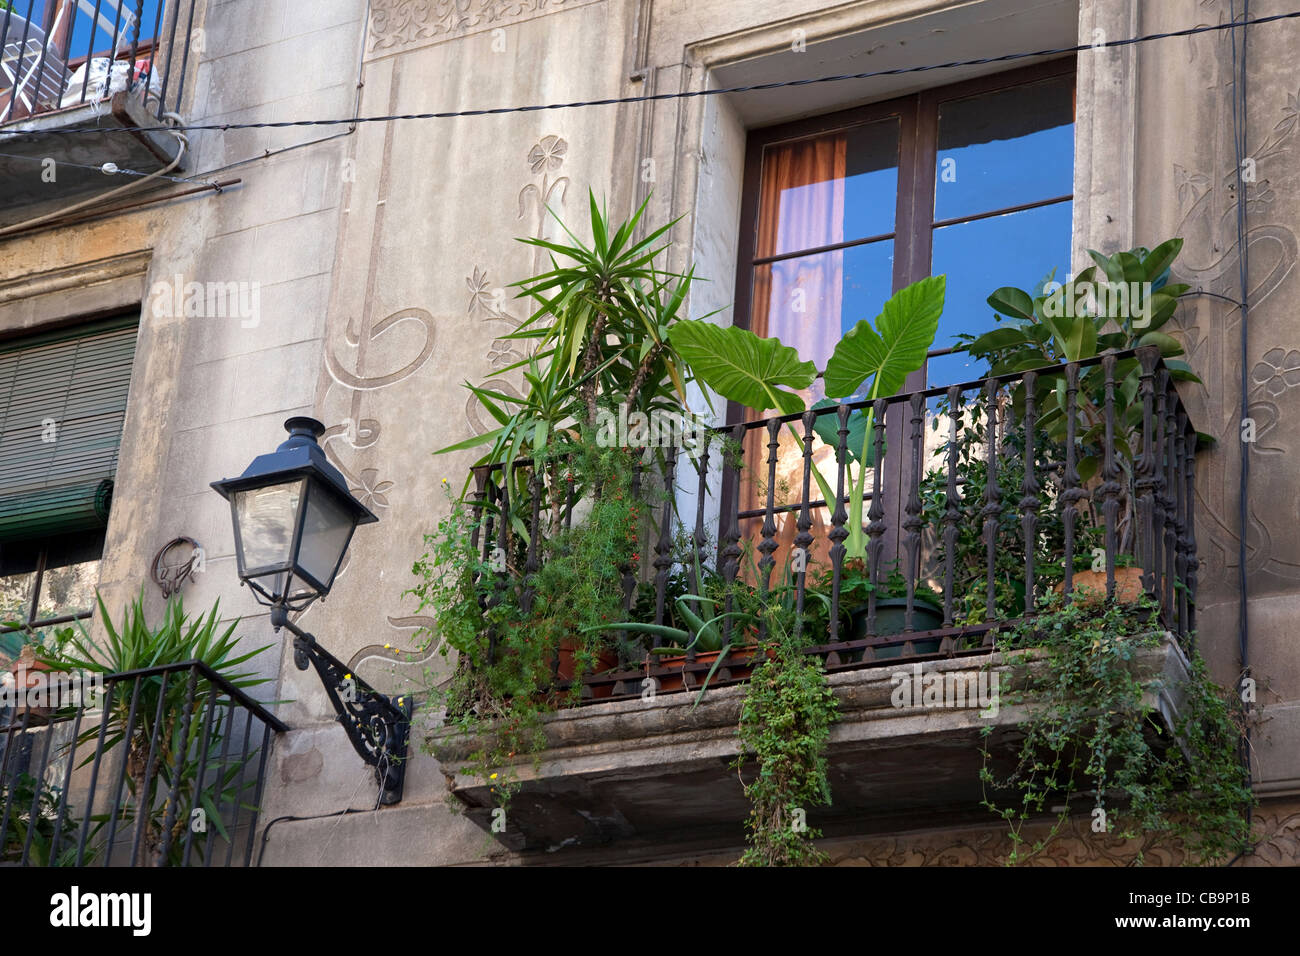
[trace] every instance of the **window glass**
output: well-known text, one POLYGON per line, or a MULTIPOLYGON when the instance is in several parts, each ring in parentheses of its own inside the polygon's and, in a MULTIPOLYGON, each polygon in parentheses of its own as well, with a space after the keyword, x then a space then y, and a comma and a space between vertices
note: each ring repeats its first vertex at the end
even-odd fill
POLYGON ((12 622, 25 622, 29 612, 35 576, 34 571, 3 576, 0 576, 0 629, 12 622))
MULTIPOLYGON (((890 239, 755 267, 752 328, 758 335, 775 337, 798 351, 801 358, 823 369, 841 335, 862 318, 874 319, 891 292, 894 263, 894 244, 890 239)), ((814 402, 826 396, 819 378, 805 397, 814 402)))
MULTIPOLYGON (((999 287, 1012 285, 1032 292, 1055 272, 1055 278, 1062 281, 1070 261, 1072 203, 1067 202, 936 228, 933 233, 932 271, 936 274, 946 274, 946 303, 935 345, 940 349, 956 345, 956 333, 973 333, 995 327, 994 312, 987 303, 988 296, 999 287)), ((948 384, 973 380, 983 369, 983 363, 964 353, 931 357, 927 366, 930 384, 948 384)))
POLYGON ((944 221, 1071 194, 1073 187, 1074 131, 1074 76, 1067 76, 940 104, 939 118, 934 221, 944 221))
POLYGON ((897 198, 899 140, 899 120, 891 119, 821 136, 768 146, 764 152, 756 257, 763 258, 893 233, 897 198))
POLYGON ((38 604, 37 620, 93 612, 95 603, 95 588, 99 577, 100 561, 95 560, 71 564, 61 567, 47 569, 44 574, 38 604))

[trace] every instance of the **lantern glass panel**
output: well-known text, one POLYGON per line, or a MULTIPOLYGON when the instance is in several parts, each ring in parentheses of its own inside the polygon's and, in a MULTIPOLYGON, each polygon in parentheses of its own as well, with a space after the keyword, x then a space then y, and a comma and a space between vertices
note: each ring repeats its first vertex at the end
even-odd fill
POLYGON ((308 496, 301 543, 298 556, 298 566, 328 590, 332 585, 332 580, 355 527, 356 517, 335 494, 318 484, 313 483, 308 496))
POLYGON ((240 556, 243 571, 253 571, 260 568, 286 565, 290 560, 300 500, 304 491, 305 479, 298 478, 289 482, 235 492, 235 510, 240 539, 240 556))

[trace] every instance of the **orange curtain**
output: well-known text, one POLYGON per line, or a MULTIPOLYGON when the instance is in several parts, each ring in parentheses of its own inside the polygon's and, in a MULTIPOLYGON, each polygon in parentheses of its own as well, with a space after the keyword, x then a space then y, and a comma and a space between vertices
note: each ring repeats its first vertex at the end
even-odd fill
MULTIPOLYGON (((760 258, 843 242, 844 202, 847 144, 845 134, 839 133, 769 147, 764 155, 759 203, 756 257, 760 258)), ((822 369, 840 337, 843 252, 839 250, 755 266, 749 328, 759 336, 777 338, 822 369)), ((770 451, 766 429, 752 431, 746 445, 739 507, 745 511, 766 507, 770 451)), ((773 498, 776 506, 798 503, 803 491, 803 457, 801 444, 785 429, 781 430, 773 498)), ((798 512, 776 514, 777 575, 795 540, 798 512)), ((814 561, 826 558, 826 513, 819 509, 813 513, 814 561)), ((763 518, 742 521, 742 534, 754 547, 760 542, 763 518)), ((833 476, 834 457, 821 448, 817 458, 825 476, 833 476)), ((809 405, 825 396, 820 378, 802 396, 809 405)), ((820 498, 816 483, 811 483, 810 497, 820 498)))

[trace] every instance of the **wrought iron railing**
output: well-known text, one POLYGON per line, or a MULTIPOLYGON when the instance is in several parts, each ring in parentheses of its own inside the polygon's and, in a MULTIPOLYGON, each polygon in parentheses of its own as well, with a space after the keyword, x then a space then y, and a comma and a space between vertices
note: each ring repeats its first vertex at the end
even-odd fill
POLYGON ((135 98, 160 120, 168 113, 178 112, 184 93, 197 0, 9 0, 7 9, 0 3, 0 123, 25 119, 35 115, 102 101, 120 93, 135 98))
MULTIPOLYGON (((1198 560, 1195 536, 1195 456, 1198 436, 1175 386, 1176 375, 1150 347, 1016 373, 712 429, 691 456, 666 447, 653 466, 631 463, 634 493, 651 483, 671 490, 655 515, 654 559, 623 568, 626 614, 642 606, 648 622, 663 624, 672 617, 671 580, 698 593, 702 571, 731 586, 739 580, 769 599, 779 592, 797 611, 796 623, 809 653, 819 654, 831 670, 918 659, 987 653, 997 628, 1037 614, 1053 590, 1065 601, 1086 600, 1133 599, 1137 588, 1157 605, 1155 622, 1186 643, 1194 634, 1198 560), (868 407, 874 412, 874 465, 868 473, 860 567, 848 550, 854 454, 849 436, 868 407), (816 494, 815 468, 835 491, 829 502, 816 494), (889 633, 880 613, 887 602, 901 621, 889 633), (861 606, 848 607, 854 575, 868 583, 856 591, 861 606), (817 436, 821 420, 833 423, 831 444, 817 436), (1056 394, 1049 413, 1039 408, 1048 387, 1056 394)), ((567 488, 544 490, 531 461, 516 461, 511 482, 499 464, 475 469, 475 542, 487 565, 493 552, 521 554, 521 571, 498 570, 485 607, 514 582, 527 595, 544 554, 548 502, 561 500, 560 526, 569 527, 580 508, 571 473, 567 488), (507 510, 523 520, 525 537, 498 517, 507 510)), ((664 689, 698 686, 712 667, 691 649, 669 667, 625 651, 615 671, 585 677, 584 697, 601 699, 639 694, 649 676, 664 689)), ((751 663, 742 651, 715 675, 712 684, 744 679, 751 663)), ((663 642, 647 636, 640 650, 652 651, 663 642)))
POLYGON ((19 704, 0 710, 0 865, 141 866, 250 865, 272 734, 289 729, 279 719, 200 661, 190 661, 104 676, 29 671, 25 679, 40 682, 46 696, 32 699, 31 689, 9 689, 19 704), (47 701, 64 706, 40 706, 47 701))

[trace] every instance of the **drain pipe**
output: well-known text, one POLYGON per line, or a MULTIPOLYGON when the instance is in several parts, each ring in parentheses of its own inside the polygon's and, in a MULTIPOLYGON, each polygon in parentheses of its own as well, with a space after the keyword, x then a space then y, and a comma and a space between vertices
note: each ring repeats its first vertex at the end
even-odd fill
MULTIPOLYGON (((1247 419, 1249 407, 1249 256, 1247 237, 1247 209, 1243 171, 1248 136, 1246 95, 1248 72, 1248 30, 1235 27, 1231 32, 1233 74, 1232 105, 1237 194, 1236 208, 1240 295, 1240 421, 1247 419), (1237 36, 1241 34, 1241 55, 1237 51, 1237 36)), ((1240 463, 1238 513, 1239 529, 1238 568, 1239 602, 1238 612, 1240 672, 1237 694, 1241 694, 1244 683, 1250 676, 1248 603, 1249 587, 1247 538, 1249 517, 1250 444, 1240 440, 1240 463)), ((1248 783, 1253 789, 1253 773, 1250 766, 1251 736, 1248 718, 1243 731, 1242 758, 1250 775, 1248 783)), ((1243 0, 1243 18, 1249 20, 1250 0, 1243 0)), ((1230 12, 1234 25, 1237 21, 1235 0, 1230 1, 1230 12)), ((1253 701, 1242 700, 1248 717, 1253 707, 1253 701)), ((1252 809, 1248 804, 1246 814, 1248 828, 1252 819, 1252 809)))

